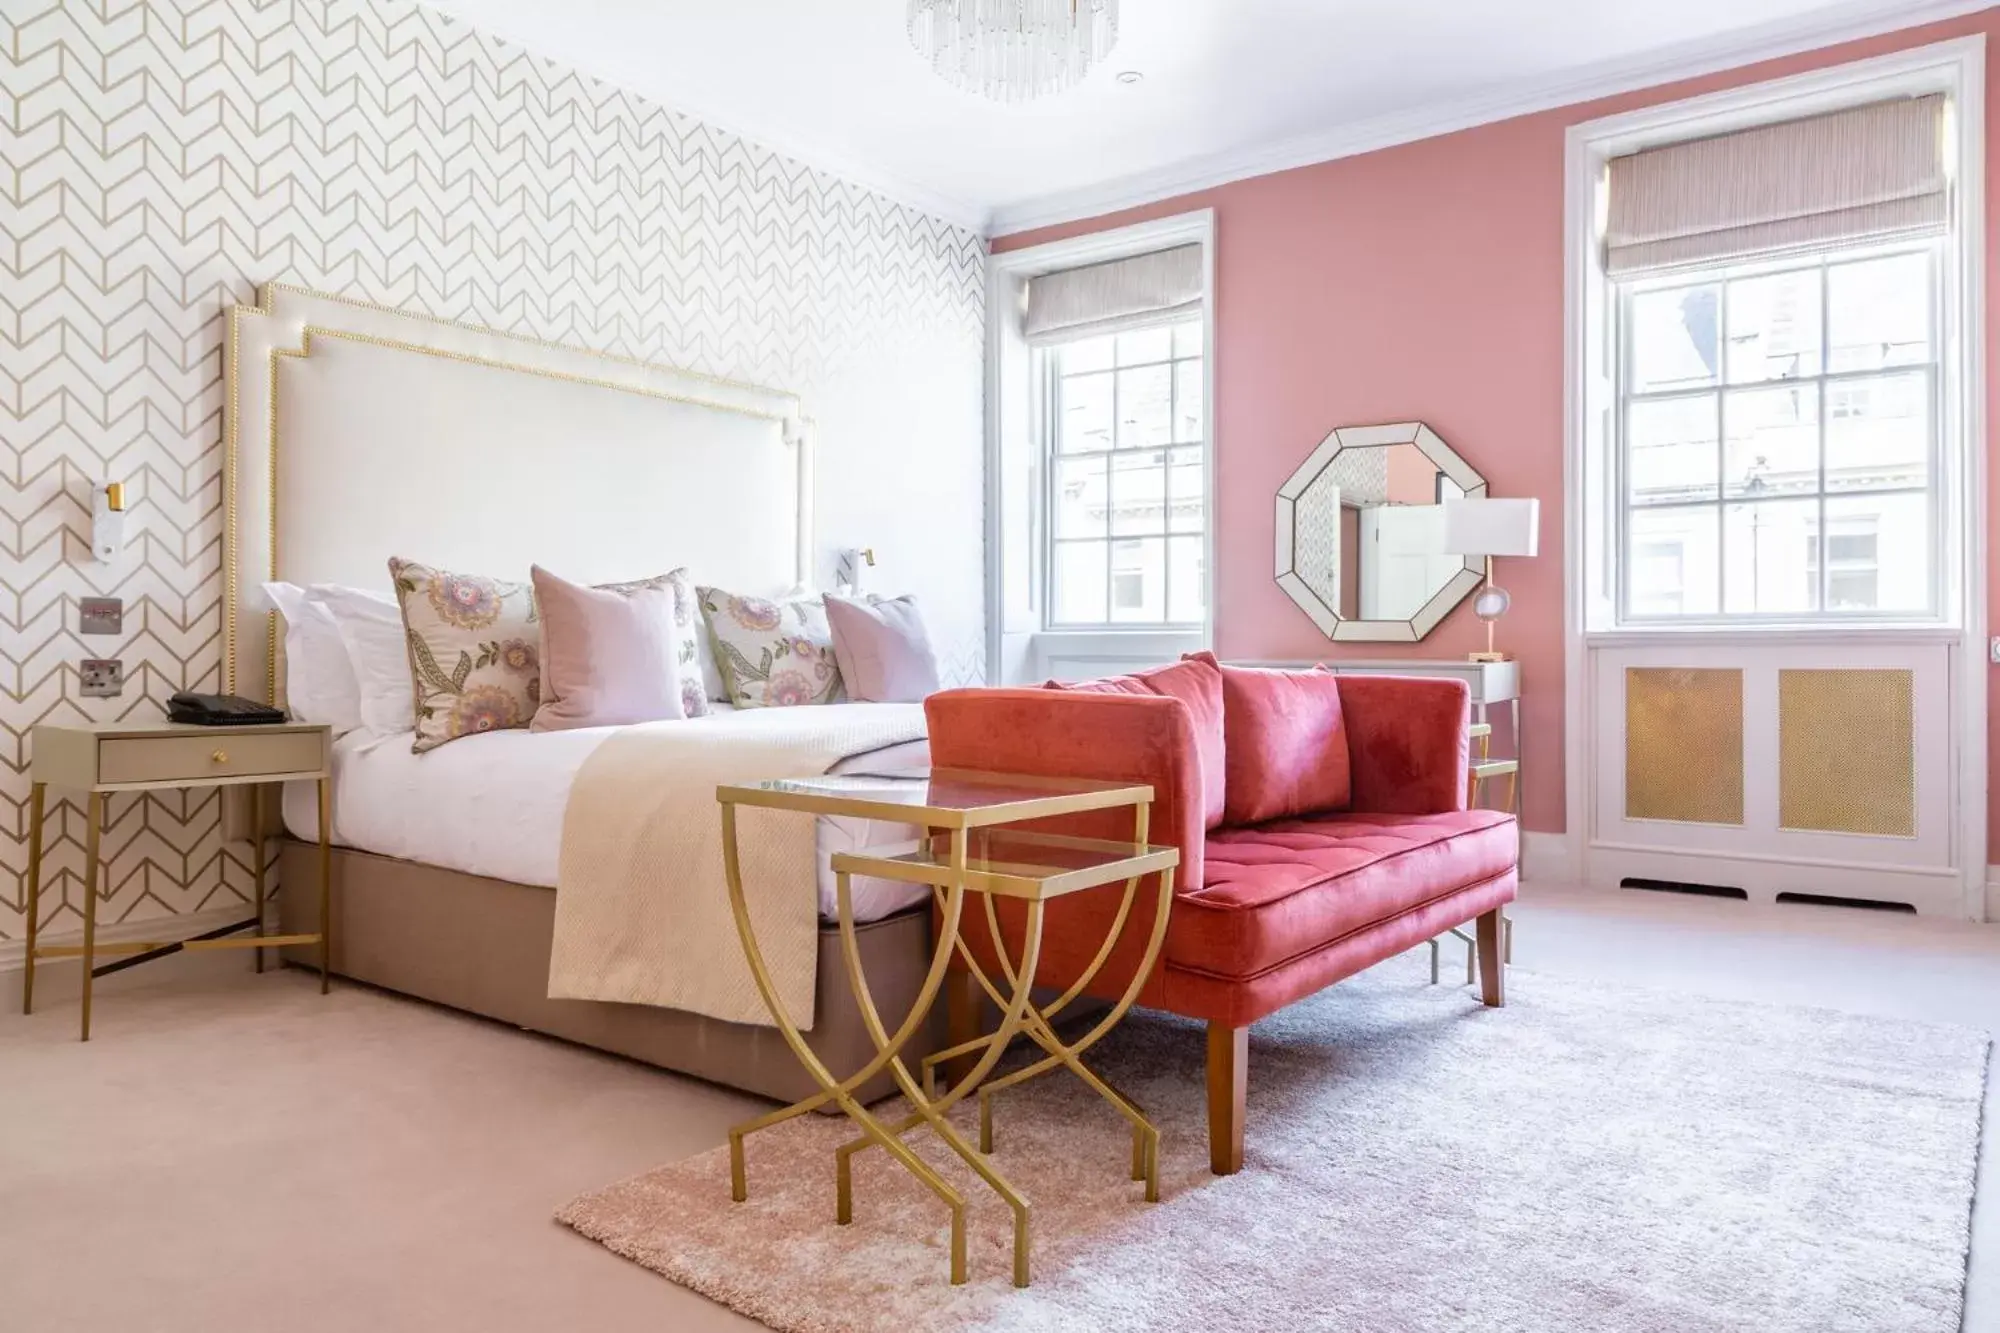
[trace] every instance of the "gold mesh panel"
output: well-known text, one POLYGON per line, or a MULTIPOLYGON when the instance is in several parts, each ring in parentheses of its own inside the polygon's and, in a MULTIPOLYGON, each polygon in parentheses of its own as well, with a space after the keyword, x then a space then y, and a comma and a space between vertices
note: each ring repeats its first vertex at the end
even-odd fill
POLYGON ((1911 837, 1915 836, 1913 673, 1906 669, 1788 669, 1779 671, 1780 824, 1784 829, 1911 837))
POLYGON ((1744 775, 1742 673, 1740 669, 1628 668, 1626 672, 1626 818, 1635 819, 1739 825, 1744 822, 1744 775))

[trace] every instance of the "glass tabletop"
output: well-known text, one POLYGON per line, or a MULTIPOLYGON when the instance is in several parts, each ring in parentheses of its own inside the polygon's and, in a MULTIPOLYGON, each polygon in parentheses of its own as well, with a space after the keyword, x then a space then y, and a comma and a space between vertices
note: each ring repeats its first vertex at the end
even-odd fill
MULTIPOLYGON (((971 835, 966 872, 969 889, 1019 898, 1047 898, 1177 867, 1180 855, 1175 847, 1058 835, 1008 828, 979 830, 971 835)), ((948 885, 952 878, 945 849, 929 841, 914 851, 891 854, 862 852, 833 854, 832 865, 837 870, 908 882, 948 885)))
POLYGON ((979 826, 1083 811, 1136 805, 1153 799, 1153 789, 1146 784, 993 773, 938 768, 831 774, 718 786, 718 800, 823 813, 851 813, 884 818, 931 816, 939 826, 979 826))

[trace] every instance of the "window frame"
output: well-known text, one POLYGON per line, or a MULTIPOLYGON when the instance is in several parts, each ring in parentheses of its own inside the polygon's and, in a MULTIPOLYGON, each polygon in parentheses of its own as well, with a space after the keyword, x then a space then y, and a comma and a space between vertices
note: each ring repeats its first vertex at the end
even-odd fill
POLYGON ((1207 554, 1213 539, 1213 455, 1206 435, 1209 425, 1210 350, 1205 312, 1035 348, 1036 439, 1042 482, 1038 492, 1043 519, 1036 527, 1042 628, 1055 634, 1200 633, 1211 617, 1207 554), (1108 511, 1102 535, 1066 538, 1057 534, 1057 521, 1062 459, 1103 459, 1108 505, 1115 458, 1149 453, 1162 455, 1157 465, 1163 483, 1161 527, 1159 533, 1115 533, 1108 511), (1160 367, 1169 371, 1169 440, 1163 444, 1127 448, 1118 445, 1120 373, 1160 367), (1105 616, 1102 621, 1069 621, 1057 619, 1058 549, 1064 545, 1101 546, 1105 553, 1105 616), (1118 571, 1112 556, 1119 541, 1162 541, 1161 619, 1116 619, 1118 571), (1099 374, 1109 376, 1111 385, 1111 444, 1106 449, 1065 452, 1061 448, 1065 380, 1099 374), (1066 376, 1061 369, 1061 354, 1074 343, 1150 330, 1165 331, 1170 337, 1166 359, 1122 364, 1115 353, 1108 368, 1066 376), (1197 449, 1203 482, 1201 525, 1192 531, 1175 531, 1171 514, 1173 454, 1184 449, 1197 449), (1196 542, 1203 615, 1194 621, 1170 618, 1174 606, 1173 543, 1176 537, 1196 542), (1178 421, 1181 391, 1180 366, 1197 364, 1202 393, 1202 439, 1172 439, 1178 421), (1175 353, 1174 333, 1190 324, 1196 329, 1200 349, 1189 356, 1175 353))
POLYGON ((1109 674, 1175 660, 1182 654, 1214 647, 1219 586, 1214 501, 1200 550, 1204 619, 1198 630, 1155 630, 1143 626, 1091 632, 1050 630, 1043 622, 1042 521, 1037 366, 1018 315, 1025 310, 1027 283, 1036 276, 1190 244, 1201 246, 1203 347, 1203 436, 1207 443, 1206 494, 1215 497, 1217 461, 1228 449, 1227 427, 1217 411, 1216 275, 1218 222, 1215 208, 1207 206, 1045 242, 1017 245, 1000 240, 990 248, 985 265, 986 352, 984 409, 986 460, 985 546, 987 619, 986 679, 997 684, 1029 683, 1060 676, 1109 674))
POLYGON ((1958 623, 1949 605, 1949 573, 1957 545, 1948 518, 1947 382, 1950 372, 1945 325, 1949 236, 1919 240, 1824 247, 1745 263, 1687 267, 1627 280, 1606 278, 1605 293, 1609 366, 1605 521, 1611 627, 1617 630, 1907 627, 1958 623), (1794 497, 1817 502, 1814 610, 1798 612, 1730 612, 1727 608, 1728 510, 1746 501, 1728 494, 1726 475, 1719 465, 1715 498, 1635 506, 1628 483, 1630 454, 1629 425, 1631 404, 1714 397, 1717 450, 1727 454, 1726 410, 1731 390, 1813 385, 1818 397, 1818 485, 1811 494, 1794 497), (1916 494, 1919 488, 1905 487, 1830 492, 1827 488, 1827 435, 1830 424, 1829 389, 1840 384, 1915 372, 1926 379, 1925 512, 1929 544, 1924 608, 1857 611, 1831 611, 1826 597, 1832 573, 1826 555, 1828 500, 1916 494), (1852 371, 1831 371, 1831 275, 1834 269, 1913 254, 1925 256, 1928 357, 1925 361, 1852 371), (1819 365, 1814 375, 1731 382, 1728 287, 1747 279, 1810 271, 1819 274, 1819 365), (1717 523, 1715 613, 1645 614, 1632 611, 1632 515, 1635 510, 1711 512, 1717 523), (1644 294, 1712 284, 1721 292, 1716 330, 1717 366, 1714 382, 1704 387, 1634 392, 1633 302, 1644 294))
MULTIPOLYGON (((1564 134, 1563 264, 1564 268, 1564 498, 1563 753, 1565 834, 1539 850, 1524 842, 1528 861, 1539 873, 1581 878, 1591 874, 1599 844, 1593 797, 1614 759, 1598 750, 1599 652, 1624 649, 1733 648, 1946 645, 1957 690, 1951 709, 1957 791, 1982 792, 1988 782, 1987 716, 1989 541, 1988 525, 1987 146, 1986 38, 1975 34, 1922 43, 1685 97, 1651 102, 1569 125, 1564 134), (1621 154, 1878 100, 1933 92, 1948 95, 1946 157, 1952 190, 1944 288, 1947 474, 1938 479, 1958 563, 1947 571, 1941 624, 1839 623, 1820 627, 1727 625, 1615 627, 1601 582, 1606 536, 1589 515, 1605 501, 1602 453, 1608 431, 1609 371, 1602 254, 1607 162, 1621 154)), ((1956 871, 1967 917, 2000 920, 2000 883, 1987 887, 1987 806, 1983 800, 1960 800, 1955 829, 1956 871)))

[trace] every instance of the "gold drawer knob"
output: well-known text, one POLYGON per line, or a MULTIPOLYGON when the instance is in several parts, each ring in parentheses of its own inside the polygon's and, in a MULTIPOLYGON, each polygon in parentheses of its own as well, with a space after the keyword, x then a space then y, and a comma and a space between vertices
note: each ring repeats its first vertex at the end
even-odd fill
POLYGON ((217 749, 212 753, 211 758, 212 762, 219 764, 226 764, 228 761, 228 755, 226 751, 221 749, 217 749))

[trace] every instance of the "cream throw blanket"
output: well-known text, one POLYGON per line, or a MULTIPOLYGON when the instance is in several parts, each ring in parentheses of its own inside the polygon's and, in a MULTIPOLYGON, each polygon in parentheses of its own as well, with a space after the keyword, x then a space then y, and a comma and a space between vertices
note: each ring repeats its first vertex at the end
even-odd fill
MULTIPOLYGON (((922 738, 926 732, 921 704, 846 704, 749 710, 624 728, 604 742, 585 763, 572 786, 563 823, 548 996, 676 1008, 739 1023, 773 1026, 745 959, 728 900, 721 846, 717 785, 823 774, 844 759, 922 738)), ((801 813, 738 807, 738 846, 747 904, 761 950, 788 1012, 803 1029, 813 1024, 818 940, 816 819, 801 813)))

